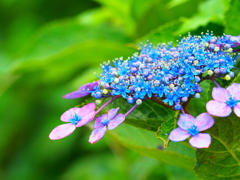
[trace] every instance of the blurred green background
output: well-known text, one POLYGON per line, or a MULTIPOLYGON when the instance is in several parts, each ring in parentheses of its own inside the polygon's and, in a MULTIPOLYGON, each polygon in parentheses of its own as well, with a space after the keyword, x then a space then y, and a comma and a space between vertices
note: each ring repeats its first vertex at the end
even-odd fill
POLYGON ((100 72, 99 63, 123 56, 125 59, 135 53, 140 42, 144 42, 148 39, 154 43, 173 41, 179 38, 179 33, 184 35, 190 31, 197 34, 212 29, 216 35, 220 35, 224 32, 235 34, 239 31, 239 24, 229 22, 239 20, 233 14, 239 10, 239 1, 219 0, 98 0, 37 0, 33 1, 27 0, 0 0, 0 6, 0 103, 0 180, 7 180, 21 179, 26 180, 58 179, 63 180, 73 180, 82 179, 86 180, 125 179, 133 180, 158 179, 165 180, 186 179, 197 179, 192 171, 165 164, 127 149, 109 136, 105 136, 101 141, 93 145, 87 143, 91 130, 87 127, 78 128, 71 136, 57 141, 50 141, 48 136, 52 129, 62 123, 59 119, 60 115, 69 108, 82 103, 84 99, 63 99, 62 96, 77 89, 81 85, 96 79, 93 73, 100 72))

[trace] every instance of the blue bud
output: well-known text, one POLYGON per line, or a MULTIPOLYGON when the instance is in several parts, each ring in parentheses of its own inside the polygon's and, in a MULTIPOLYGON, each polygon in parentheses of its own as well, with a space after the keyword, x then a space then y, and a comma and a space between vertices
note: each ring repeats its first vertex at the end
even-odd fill
POLYGON ((128 103, 130 104, 134 103, 134 98, 130 96, 127 98, 128 103))
POLYGON ((176 104, 174 107, 175 110, 181 110, 182 106, 180 104, 176 104))
POLYGON ((220 72, 221 74, 225 74, 227 72, 225 68, 220 68, 220 72))

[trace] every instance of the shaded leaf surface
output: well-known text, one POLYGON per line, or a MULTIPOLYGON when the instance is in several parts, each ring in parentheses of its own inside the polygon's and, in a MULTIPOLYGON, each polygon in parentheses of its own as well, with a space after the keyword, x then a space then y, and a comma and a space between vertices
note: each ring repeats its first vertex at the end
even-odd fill
POLYGON ((122 124, 122 125, 112 131, 108 131, 108 133, 120 143, 124 145, 124 146, 137 152, 145 156, 147 156, 158 160, 162 162, 180 167, 184 168, 185 169, 192 169, 192 168, 195 163, 195 159, 184 155, 182 155, 174 151, 168 151, 164 149, 161 148, 163 144, 160 140, 156 138, 152 132, 147 131, 130 126, 126 124, 122 124))
POLYGON ((240 74, 236 75, 238 76, 232 81, 235 83, 240 83, 240 74))
MULTIPOLYGON (((106 61, 121 56, 126 57, 132 55, 136 50, 135 48, 129 47, 125 44, 131 39, 120 30, 108 25, 84 25, 76 19, 69 19, 55 22, 48 25, 39 30, 27 44, 27 45, 23 47, 19 54, 16 55, 15 60, 11 67, 11 72, 24 74, 25 73, 38 71, 38 79, 32 81, 38 82, 40 77, 44 81, 53 82, 66 80, 74 74, 78 74, 84 71, 92 65, 99 65, 102 61, 106 61)), ((93 72, 88 76, 94 77, 93 72)), ((29 73, 27 76, 32 77, 29 73)))
POLYGON ((225 0, 208 0, 210 1, 205 1, 200 5, 197 13, 189 19, 185 19, 184 23, 178 31, 179 34, 188 32, 189 31, 194 30, 200 27, 201 26, 205 26, 209 23, 212 22, 221 24, 224 17, 224 14, 228 6, 228 4, 229 2, 225 0))
POLYGON ((140 39, 139 42, 143 42, 144 43, 148 40, 152 43, 156 45, 156 44, 161 43, 167 43, 171 41, 173 41, 175 43, 176 40, 180 39, 178 35, 175 34, 176 30, 177 29, 183 24, 178 21, 174 21, 165 24, 161 26, 160 26, 152 31, 151 32, 140 39))
POLYGON ((239 27, 240 22, 239 15, 238 17, 240 6, 240 1, 238 0, 232 0, 231 3, 231 5, 225 16, 226 16, 225 19, 226 24, 225 27, 225 32, 232 35, 239 35, 240 29, 240 25, 239 27))
POLYGON ((202 96, 198 99, 194 98, 193 97, 190 101, 187 106, 187 111, 188 109, 189 113, 195 117, 204 112, 206 112, 206 104, 211 98, 212 100, 212 94, 211 92, 214 85, 210 80, 204 80, 204 81, 200 83, 200 85, 203 90, 200 94, 202 96))
MULTIPOLYGON (((164 107, 150 100, 146 100, 140 105, 135 109, 126 117, 125 122, 136 127, 137 127, 151 131, 156 132, 163 122, 174 117, 176 111, 171 110, 164 107)), ((133 105, 127 103, 126 99, 120 98, 115 100, 110 104, 102 111, 107 114, 108 109, 120 107, 120 109, 119 113, 125 114, 133 105)))
POLYGON ((177 124, 176 126, 177 119, 176 117, 171 119, 170 119, 162 123, 160 127, 159 127, 157 132, 156 133, 156 137, 160 139, 164 142, 164 146, 165 148, 167 147, 169 143, 169 139, 168 137, 171 131, 176 128, 177 124))
POLYGON ((236 179, 240 179, 240 118, 239 118, 233 114, 231 116, 223 118, 215 118, 215 122, 214 126, 207 131, 207 132, 211 134, 212 139, 212 143, 208 149, 198 149, 196 153, 197 155, 198 166, 195 166, 195 170, 198 176, 204 179, 223 180, 236 179))

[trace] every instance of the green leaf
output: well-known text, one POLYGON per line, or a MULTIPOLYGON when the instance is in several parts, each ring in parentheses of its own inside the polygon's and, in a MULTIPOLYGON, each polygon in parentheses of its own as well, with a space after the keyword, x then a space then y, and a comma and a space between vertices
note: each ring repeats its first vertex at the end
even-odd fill
POLYGON ((173 7, 175 7, 185 3, 186 2, 190 0, 171 0, 168 4, 168 6, 172 8, 173 7))
POLYGON ((169 151, 165 149, 161 150, 162 148, 162 141, 158 140, 154 135, 154 133, 137 128, 126 124, 123 124, 118 127, 112 131, 108 131, 109 134, 117 141, 126 147, 139 153, 140 154, 153 158, 165 163, 191 170, 195 162, 194 158, 189 157, 184 155, 182 155, 174 151, 169 151))
POLYGON ((222 180, 231 180, 240 179, 240 118, 232 114, 231 116, 222 118, 218 117, 215 118, 215 122, 214 126, 206 131, 211 134, 212 139, 212 143, 208 149, 198 149, 196 153, 197 157, 198 165, 194 168, 198 176, 203 179, 222 180))
MULTIPOLYGON (((146 100, 140 105, 135 109, 126 117, 125 122, 133 126, 151 131, 156 132, 163 122, 173 118, 175 116, 176 112, 176 111, 171 110, 164 107, 150 100, 146 100)), ((108 109, 120 107, 120 113, 125 114, 133 105, 127 103, 127 99, 120 98, 115 100, 105 108, 103 110, 104 113, 107 113, 108 109)))
POLYGON ((240 75, 240 57, 239 55, 236 59, 236 62, 233 69, 232 70, 234 73, 236 77, 239 73, 240 75))
POLYGON ((205 26, 210 22, 219 23, 217 24, 222 24, 222 22, 224 18, 224 14, 228 7, 229 1, 227 0, 208 0, 208 1, 201 2, 203 3, 199 6, 198 12, 195 15, 188 19, 183 19, 184 22, 180 29, 178 31, 179 34, 189 32, 189 31, 194 30, 201 26, 205 26))
POLYGON ((128 37, 121 33, 122 32, 110 27, 102 26, 101 25, 92 27, 92 26, 81 25, 77 20, 66 20, 50 24, 41 29, 33 38, 28 44, 28 45, 21 50, 20 58, 19 56, 16 57, 22 61, 49 61, 50 58, 56 56, 61 56, 61 52, 68 51, 72 50, 68 48, 73 48, 73 49, 81 43, 87 43, 92 41, 96 41, 101 42, 101 40, 117 42, 128 42, 128 37))
POLYGON ((135 22, 130 14, 130 4, 131 6, 130 0, 116 0, 112 1, 106 0, 94 0, 104 5, 104 8, 106 8, 110 15, 111 19, 117 24, 121 24, 122 28, 123 26, 127 34, 132 34, 135 24, 135 22))
MULTIPOLYGON (((90 26, 81 24, 78 19, 70 19, 68 20, 60 21, 52 23, 46 26, 39 31, 28 44, 27 46, 23 47, 21 54, 16 55, 14 63, 12 65, 11 70, 13 73, 24 74, 31 72, 38 72, 37 79, 31 80, 34 82, 40 81, 51 82, 57 83, 59 81, 66 81, 77 74, 80 74, 94 64, 98 66, 101 62, 121 56, 127 57, 133 54, 137 49, 130 47, 126 44, 130 40, 128 36, 124 35, 122 31, 109 25, 100 25, 90 26)), ((93 72, 88 76, 94 77, 93 72)), ((27 77, 34 78, 31 74, 27 77)))
POLYGON ((110 17, 108 10, 105 8, 94 8, 96 9, 89 10, 82 13, 78 16, 76 18, 79 23, 83 25, 99 25, 104 23, 108 21, 109 21, 110 17))
POLYGON ((231 0, 231 5, 225 16, 225 32, 232 35, 239 35, 240 29, 240 25, 239 27, 240 21, 240 20, 238 16, 236 15, 239 14, 240 5, 240 1, 238 0, 231 0))
POLYGON ((200 83, 201 89, 202 87, 202 92, 200 93, 201 97, 199 99, 193 98, 190 101, 187 106, 187 110, 195 117, 204 112, 206 112, 206 104, 211 98, 212 100, 211 92, 214 85, 210 80, 204 80, 204 81, 200 83))
POLYGON ((146 42, 148 40, 152 43, 156 45, 156 44, 161 43, 167 43, 172 41, 175 42, 179 39, 179 36, 175 33, 177 28, 178 29, 181 25, 182 23, 178 21, 174 21, 167 23, 164 25, 160 26, 138 40, 139 44, 141 42, 146 42))
POLYGON ((66 171, 64 171, 61 177, 62 180, 78 180, 82 179, 87 180, 99 180, 110 179, 119 180, 126 179, 128 178, 128 174, 123 172, 127 170, 124 168, 129 168, 128 166, 130 166, 130 162, 125 162, 125 164, 124 165, 124 161, 128 161, 128 157, 124 156, 122 159, 117 157, 113 154, 110 152, 100 153, 102 152, 95 152, 97 153, 91 155, 86 155, 83 157, 76 159, 67 167, 66 166, 66 171), (113 163, 114 161, 114 165, 113 167, 113 163), (81 171, 78 170, 81 169, 81 171), (127 167, 126 166, 127 163, 127 167))
MULTIPOLYGON (((169 4, 169 1, 152 0, 148 1, 144 0, 135 0, 133 3, 133 13, 137 20, 136 28, 134 36, 139 37, 148 33, 158 27, 168 23, 169 22, 175 21, 179 19, 179 17, 188 17, 195 13, 199 3, 201 2, 200 0, 190 1, 185 1, 184 3, 178 4, 178 6, 173 7, 169 4), (187 11, 185 10, 188 9, 187 11)), ((174 31, 165 31, 166 35, 167 34, 178 31, 177 30, 176 28, 174 31)), ((160 42, 162 42, 161 39, 160 42)))
POLYGON ((236 83, 240 83, 240 74, 238 74, 237 77, 234 78, 233 82, 236 83))
POLYGON ((149 1, 143 0, 134 0, 132 1, 131 10, 132 14, 134 18, 138 21, 140 19, 141 21, 141 18, 145 15, 146 11, 147 11, 152 8, 152 7, 158 3, 158 0, 147 0, 149 1))
POLYGON ((177 111, 175 117, 171 119, 169 119, 163 122, 156 133, 156 137, 160 139, 164 142, 164 146, 165 148, 168 147, 169 143, 169 139, 168 137, 171 131, 176 128, 177 124, 177 120, 179 113, 179 111, 177 111))

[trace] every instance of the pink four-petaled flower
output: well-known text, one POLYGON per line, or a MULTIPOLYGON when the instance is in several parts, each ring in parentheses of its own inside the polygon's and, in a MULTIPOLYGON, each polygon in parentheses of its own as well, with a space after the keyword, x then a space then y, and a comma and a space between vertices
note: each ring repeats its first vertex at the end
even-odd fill
POLYGON ((207 110, 209 114, 214 115, 220 117, 225 117, 230 115, 233 109, 235 114, 239 117, 240 117, 240 84, 234 83, 225 89, 220 87, 214 87, 212 92, 212 96, 214 100, 209 101, 206 106, 207 110))
POLYGON ((89 140, 89 142, 93 144, 101 139, 104 135, 107 129, 111 130, 118 126, 125 120, 125 116, 122 114, 120 114, 116 115, 120 108, 115 108, 117 109, 112 108, 114 109, 109 110, 108 114, 104 114, 96 118, 95 124, 94 125, 94 129, 91 134, 89 140))
POLYGON ((198 148, 208 148, 211 142, 211 136, 207 133, 200 133, 198 132, 206 130, 213 126, 214 122, 214 121, 213 117, 209 114, 207 113, 203 113, 198 116, 197 115, 196 120, 192 115, 188 114, 181 114, 179 119, 177 123, 179 127, 170 132, 169 139, 176 142, 185 140, 186 139, 191 136, 193 136, 189 141, 189 142, 193 147, 198 148))
POLYGON ((90 121, 93 120, 96 114, 96 112, 94 111, 96 107, 94 103, 90 103, 80 108, 72 108, 67 111, 63 113, 60 119, 64 122, 68 122, 70 123, 60 125, 53 129, 49 136, 49 137, 51 140, 55 140, 63 138, 71 134, 76 128, 76 127, 80 127, 84 125, 90 121))

